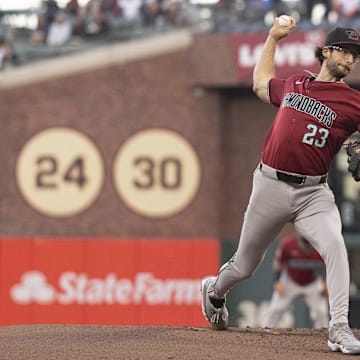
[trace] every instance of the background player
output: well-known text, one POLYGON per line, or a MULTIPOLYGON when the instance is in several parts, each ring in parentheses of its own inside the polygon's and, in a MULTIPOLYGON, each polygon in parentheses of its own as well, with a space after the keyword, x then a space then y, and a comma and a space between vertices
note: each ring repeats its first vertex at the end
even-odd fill
POLYGON ((277 44, 295 28, 297 22, 292 18, 289 26, 280 26, 279 19, 275 18, 274 25, 270 30, 253 72, 253 90, 262 101, 271 103, 279 108, 263 147, 260 164, 254 172, 252 193, 246 210, 238 247, 232 258, 220 268, 218 275, 204 278, 201 283, 203 313, 214 329, 226 329, 228 325, 228 312, 225 305, 225 297, 229 290, 238 283, 252 275, 262 260, 270 244, 286 223, 292 222, 299 233, 310 241, 313 247, 319 252, 325 263, 330 315, 328 346, 331 351, 341 351, 346 354, 360 354, 360 341, 355 338, 348 324, 350 274, 347 253, 342 232, 341 219, 331 190, 326 181, 330 163, 340 149, 345 140, 360 128, 360 93, 347 85, 343 80, 353 69, 360 53, 360 42, 359 35, 355 30, 347 28, 336 28, 329 32, 324 45, 316 49, 315 55, 322 66, 318 75, 301 74, 282 79, 276 77, 274 58, 277 44))
POLYGON ((327 293, 327 289, 323 275, 324 265, 320 255, 310 244, 306 239, 299 234, 296 234, 282 239, 275 253, 273 264, 273 269, 275 277, 274 291, 271 300, 268 312, 264 320, 263 327, 276 328, 284 314, 298 297, 302 296, 310 311, 310 317, 315 328, 327 327, 329 322, 327 293))

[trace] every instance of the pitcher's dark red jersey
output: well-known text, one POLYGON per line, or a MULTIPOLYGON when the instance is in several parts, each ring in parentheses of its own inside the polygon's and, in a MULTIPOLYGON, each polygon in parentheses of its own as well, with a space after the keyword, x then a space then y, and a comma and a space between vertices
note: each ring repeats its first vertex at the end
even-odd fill
POLYGON ((280 108, 265 141, 262 154, 262 159, 265 164, 282 171, 306 175, 323 175, 328 172, 331 159, 340 149, 343 143, 351 134, 360 129, 360 92, 351 88, 344 82, 329 82, 317 81, 313 78, 305 75, 295 75, 286 79, 274 78, 269 81, 269 94, 271 103, 280 108))

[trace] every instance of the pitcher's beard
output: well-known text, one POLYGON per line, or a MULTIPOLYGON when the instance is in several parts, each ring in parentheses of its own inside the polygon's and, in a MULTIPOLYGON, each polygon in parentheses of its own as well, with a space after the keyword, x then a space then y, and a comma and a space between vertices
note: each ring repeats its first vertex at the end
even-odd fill
POLYGON ((335 64, 337 65, 329 66, 328 69, 330 74, 336 81, 340 81, 346 76, 350 73, 351 69, 349 66, 340 64, 339 65, 335 64))

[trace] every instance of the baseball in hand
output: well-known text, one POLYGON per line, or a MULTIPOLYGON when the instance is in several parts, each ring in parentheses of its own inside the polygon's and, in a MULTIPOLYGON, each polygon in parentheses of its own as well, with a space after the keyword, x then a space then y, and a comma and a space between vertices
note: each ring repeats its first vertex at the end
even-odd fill
POLYGON ((280 17, 279 15, 278 22, 281 27, 286 27, 290 25, 291 24, 291 20, 290 16, 286 15, 281 15, 280 17))

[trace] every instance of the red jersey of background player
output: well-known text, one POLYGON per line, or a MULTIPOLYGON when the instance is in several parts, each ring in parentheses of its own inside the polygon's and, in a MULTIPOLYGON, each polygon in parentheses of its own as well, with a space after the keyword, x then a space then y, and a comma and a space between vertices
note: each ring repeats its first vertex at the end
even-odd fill
POLYGON ((268 87, 271 104, 280 108, 265 141, 262 154, 262 160, 265 164, 278 170, 305 175, 324 175, 328 172, 331 160, 341 147, 344 141, 353 133, 360 129, 360 92, 351 88, 344 82, 327 82, 319 81, 305 75, 295 75, 285 79, 274 78, 270 80, 268 87))
POLYGON ((287 272, 290 278, 296 283, 302 286, 304 286, 312 282, 316 279, 317 275, 316 269, 322 268, 323 262, 321 257, 317 251, 309 245, 307 249, 302 249, 299 244, 300 242, 297 236, 290 236, 281 240, 280 244, 277 249, 275 255, 275 260, 281 264, 283 269, 287 272))

